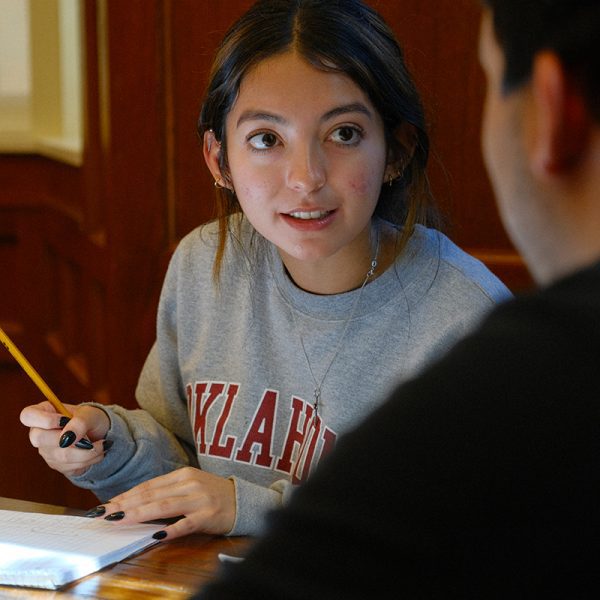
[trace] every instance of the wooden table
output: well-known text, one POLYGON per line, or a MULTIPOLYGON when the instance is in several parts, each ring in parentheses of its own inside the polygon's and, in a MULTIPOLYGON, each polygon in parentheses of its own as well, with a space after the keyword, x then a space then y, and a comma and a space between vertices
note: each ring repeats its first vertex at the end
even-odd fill
MULTIPOLYGON (((56 591, 0 586, 0 598, 54 599, 58 598, 115 600, 135 598, 154 599, 187 599, 212 577, 219 565, 218 553, 224 553, 236 556, 241 555, 249 544, 249 538, 232 537, 232 538, 195 534, 159 544, 138 555, 83 578, 56 591)), ((81 515, 83 511, 0 497, 0 509, 58 514, 81 515)))

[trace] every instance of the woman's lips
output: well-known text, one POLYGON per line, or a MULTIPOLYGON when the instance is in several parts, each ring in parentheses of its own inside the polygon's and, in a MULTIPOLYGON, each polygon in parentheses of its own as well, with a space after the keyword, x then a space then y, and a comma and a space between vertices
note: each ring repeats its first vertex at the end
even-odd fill
POLYGON ((301 210, 295 210, 288 213, 282 213, 281 215, 284 221, 296 229, 305 230, 317 230, 326 227, 333 219, 336 212, 335 210, 313 210, 309 211, 301 210))
POLYGON ((314 211, 292 211, 287 215, 300 219, 305 220, 309 220, 320 219, 326 217, 332 211, 319 210, 314 211))

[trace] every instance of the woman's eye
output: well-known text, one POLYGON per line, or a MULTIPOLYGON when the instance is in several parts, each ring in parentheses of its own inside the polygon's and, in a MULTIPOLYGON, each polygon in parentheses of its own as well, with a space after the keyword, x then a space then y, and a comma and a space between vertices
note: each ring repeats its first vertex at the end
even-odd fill
POLYGON ((248 140, 250 144, 254 149, 261 150, 265 150, 269 149, 273 147, 277 144, 277 137, 272 133, 260 133, 250 137, 248 140))
POLYGON ((335 142, 339 144, 347 145, 351 145, 356 143, 360 140, 362 136, 360 131, 353 127, 347 126, 337 128, 331 135, 331 139, 335 142))

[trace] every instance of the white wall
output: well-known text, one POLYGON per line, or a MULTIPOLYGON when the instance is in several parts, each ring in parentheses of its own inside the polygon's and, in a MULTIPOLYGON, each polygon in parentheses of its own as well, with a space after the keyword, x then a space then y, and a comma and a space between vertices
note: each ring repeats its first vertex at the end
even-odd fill
POLYGON ((31 152, 44 154, 74 164, 80 164, 83 144, 82 123, 82 51, 81 0, 0 0, 0 152, 31 152))

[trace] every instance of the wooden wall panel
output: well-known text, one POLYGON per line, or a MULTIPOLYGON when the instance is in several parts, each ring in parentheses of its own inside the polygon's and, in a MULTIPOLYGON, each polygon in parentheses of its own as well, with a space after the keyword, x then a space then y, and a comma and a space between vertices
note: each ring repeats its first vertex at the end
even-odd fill
POLYGON ((167 241, 165 204, 166 180, 164 66, 164 29, 163 2, 156 0, 132 0, 127 2, 108 1, 106 14, 109 74, 109 129, 104 163, 107 254, 109 258, 107 312, 110 316, 106 327, 108 348, 107 359, 108 387, 113 400, 129 406, 134 404, 133 393, 141 365, 153 338, 153 327, 147 327, 154 321, 155 303, 163 272, 158 266, 167 241))
MULTIPOLYGON (((25 206, 9 209, 0 206, 0 230, 10 223, 16 244, 1 267, 0 304, 0 324, 19 346, 53 389, 67 402, 87 397, 87 390, 66 385, 69 381, 76 381, 58 353, 51 352, 51 336, 47 334, 47 317, 59 309, 59 303, 51 290, 49 258, 40 235, 46 221, 43 206, 25 206)), ((90 506, 94 501, 93 495, 68 484, 63 476, 48 468, 28 441, 28 430, 19 424, 19 414, 24 406, 42 401, 43 396, 8 353, 1 349, 0 360, 0 387, 5 413, 0 441, 0 470, 1 474, 0 495, 19 498, 26 498, 75 506, 90 506)), ((36 178, 36 187, 41 182, 36 178)))
POLYGON ((231 0, 226 2, 187 0, 170 0, 167 5, 170 26, 169 80, 172 105, 174 190, 173 205, 174 222, 173 227, 174 240, 179 239, 194 226, 213 217, 214 188, 212 178, 204 163, 201 143, 196 132, 196 125, 202 100, 215 50, 230 25, 252 4, 252 0, 231 0))
POLYGON ((15 219, 16 220, 15 210, 5 209, 0 208, 0 280, 2 283, 0 288, 2 297, 0 304, 0 322, 4 322, 11 330, 15 330, 18 326, 17 322, 19 307, 17 294, 14 293, 15 286, 18 285, 18 272, 16 262, 16 258, 19 240, 17 236, 15 219))

